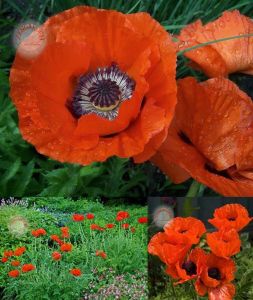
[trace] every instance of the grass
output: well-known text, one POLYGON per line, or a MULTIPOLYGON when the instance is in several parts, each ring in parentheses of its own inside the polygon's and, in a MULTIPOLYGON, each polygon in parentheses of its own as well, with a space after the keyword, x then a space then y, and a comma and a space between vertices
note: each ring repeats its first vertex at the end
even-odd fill
MULTIPOLYGON (((77 195, 95 197, 99 196, 107 198, 124 198, 131 197, 137 200, 148 195, 160 195, 168 193, 172 196, 185 196, 192 181, 179 185, 174 185, 170 182, 150 163, 135 165, 129 160, 122 160, 113 158, 102 164, 98 163, 91 166, 83 167, 78 165, 62 164, 37 153, 33 146, 25 142, 19 133, 17 112, 9 98, 9 85, 8 80, 9 72, 15 53, 11 40, 12 34, 16 25, 25 20, 32 19, 39 22, 43 22, 52 15, 75 6, 83 4, 108 9, 115 9, 127 13, 142 11, 148 12, 166 28, 171 34, 176 34, 187 24, 201 18, 204 23, 215 19, 225 10, 239 9, 241 13, 253 18, 253 2, 249 0, 239 1, 235 0, 221 1, 216 0, 210 1, 193 0, 188 2, 181 0, 177 1, 157 0, 159 1, 143 0, 130 1, 122 0, 89 0, 85 1, 71 0, 21 1, 8 0, 0 2, 0 49, 1 53, 0 64, 0 103, 1 107, 0 118, 0 171, 2 175, 0 181, 1 196, 33 196, 37 195, 46 196, 73 196, 77 195)), ((187 60, 181 55, 178 59, 177 76, 181 78, 188 75, 193 75, 193 71, 187 67, 187 60)), ((202 195, 216 195, 213 191, 206 188, 202 195)))
POLYGON ((138 206, 111 205, 105 206, 97 201, 65 199, 53 198, 30 198, 24 199, 16 206, 14 200, 12 205, 3 205, 0 209, 0 223, 1 227, 0 250, 1 255, 6 250, 14 250, 18 247, 25 246, 27 250, 22 256, 16 258, 23 264, 32 263, 37 269, 28 273, 22 273, 18 278, 10 278, 7 273, 14 269, 20 270, 20 267, 11 267, 10 262, 15 259, 11 257, 7 263, 1 263, 0 278, 0 295, 1 299, 32 299, 36 296, 40 299, 56 299, 78 299, 86 296, 90 299, 95 296, 110 300, 115 299, 113 295, 120 292, 123 300, 128 299, 127 290, 131 290, 132 299, 146 299, 147 291, 146 281, 142 279, 147 277, 147 257, 146 246, 147 242, 146 225, 138 223, 138 218, 147 215, 146 207, 138 206), (73 247, 71 252, 62 252, 59 245, 49 237, 54 234, 61 236, 61 227, 69 227, 70 238, 60 239, 66 243, 71 243, 73 247), (93 213, 95 217, 91 220, 86 219, 81 222, 73 222, 72 217, 73 213, 93 213), (122 209, 129 213, 130 217, 120 222, 115 221, 116 213, 122 209), (107 223, 113 223, 116 227, 102 231, 90 229, 90 224, 96 224, 105 229, 107 223), (42 228, 46 229, 46 234, 37 238, 31 235, 31 230, 42 228), (79 268, 83 274, 79 277, 75 277, 68 272, 74 268, 79 268), (57 262, 52 259, 52 254, 55 250, 62 254, 61 260, 57 262), (104 251, 108 257, 104 258, 95 255, 97 250, 104 251), (25 223, 24 227, 16 223, 17 217, 25 223), (121 228, 124 222, 130 225, 129 229, 121 228), (110 292, 113 287, 114 292, 110 292))

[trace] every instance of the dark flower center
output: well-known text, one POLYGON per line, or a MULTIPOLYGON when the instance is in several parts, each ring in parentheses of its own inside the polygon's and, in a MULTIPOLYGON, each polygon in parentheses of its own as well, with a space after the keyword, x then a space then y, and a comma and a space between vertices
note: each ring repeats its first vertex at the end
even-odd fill
POLYGON ((191 276, 196 274, 197 272, 197 268, 195 263, 191 261, 187 261, 182 264, 182 269, 184 269, 186 271, 187 275, 191 276))
POLYGON ((116 63, 112 63, 109 67, 98 68, 95 72, 90 72, 81 76, 80 77, 73 97, 70 106, 71 111, 75 117, 79 117, 83 115, 94 113, 104 118, 111 120, 115 119, 118 115, 119 106, 122 102, 131 98, 135 88, 135 81, 128 76, 125 72, 121 71, 116 63))
POLYGON ((209 268, 208 271, 208 276, 214 279, 219 280, 221 279, 221 275, 219 269, 214 267, 215 268, 209 268))
POLYGON ((231 217, 227 219, 230 221, 235 221, 237 219, 235 217, 231 217))
POLYGON ((88 96, 90 97, 90 102, 95 106, 101 109, 117 105, 119 103, 119 99, 120 91, 118 86, 116 82, 115 82, 110 79, 105 79, 94 83, 92 87, 89 90, 88 96))

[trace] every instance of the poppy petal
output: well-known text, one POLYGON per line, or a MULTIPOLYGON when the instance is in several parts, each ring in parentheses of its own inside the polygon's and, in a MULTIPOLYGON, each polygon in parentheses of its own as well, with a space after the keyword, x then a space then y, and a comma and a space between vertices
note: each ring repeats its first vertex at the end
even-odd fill
MULTIPOLYGON (((240 72, 249 74, 253 74, 253 37, 246 37, 242 38, 238 38, 216 43, 197 49, 186 52, 185 55, 191 59, 208 75, 212 77, 220 76, 224 76, 234 72, 240 72)), ((185 27, 180 34, 179 39, 185 43, 187 42, 191 43, 191 46, 206 42, 229 37, 253 33, 253 21, 249 18, 243 15, 242 16, 238 10, 229 12, 229 11, 224 12, 220 18, 203 26, 200 20, 185 27)), ((185 45, 184 49, 190 46, 189 45, 185 45)))
POLYGON ((238 234, 236 230, 232 229, 228 230, 225 230, 217 232, 215 232, 207 234, 207 243, 213 253, 217 256, 227 258, 236 254, 240 252, 241 242, 238 234))
POLYGON ((234 299, 235 291, 236 293, 235 287, 233 284, 229 283, 228 284, 224 284, 219 286, 219 287, 211 289, 208 290, 208 295, 210 300, 232 300, 234 299))

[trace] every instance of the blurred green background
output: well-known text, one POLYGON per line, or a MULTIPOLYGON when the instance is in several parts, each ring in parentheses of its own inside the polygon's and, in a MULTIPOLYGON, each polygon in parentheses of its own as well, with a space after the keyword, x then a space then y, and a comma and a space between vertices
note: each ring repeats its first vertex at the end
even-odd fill
MULTIPOLYGON (((66 0, 32 0, 28 1, 14 0, 0 1, 0 131, 0 196, 32 196, 36 195, 47 196, 73 196, 77 195, 93 197, 131 199, 142 202, 145 197, 151 195, 185 196, 191 184, 191 179, 182 185, 174 185, 155 167, 148 162, 141 165, 136 165, 130 160, 113 157, 104 163, 96 163, 90 166, 83 167, 78 165, 64 164, 57 162, 37 153, 33 146, 25 142, 19 134, 17 113, 8 96, 9 90, 8 76, 11 65, 15 54, 15 50, 12 45, 12 34, 15 27, 19 22, 31 19, 42 23, 50 16, 62 11, 81 4, 110 9, 115 9, 127 13, 142 11, 148 12, 166 28, 170 33, 177 34, 182 27, 200 18, 205 22, 216 19, 225 10, 239 9, 241 13, 253 17, 253 0, 240 1, 234 0, 227 1, 209 0, 176 1, 160 0, 156 1, 146 0, 133 1, 121 0, 93 0, 88 1, 66 0)), ((187 66, 187 60, 181 56, 178 60, 177 77, 181 78, 187 75, 193 75, 198 76, 198 74, 187 66)), ((198 195, 216 195, 212 190, 202 187, 198 195)))

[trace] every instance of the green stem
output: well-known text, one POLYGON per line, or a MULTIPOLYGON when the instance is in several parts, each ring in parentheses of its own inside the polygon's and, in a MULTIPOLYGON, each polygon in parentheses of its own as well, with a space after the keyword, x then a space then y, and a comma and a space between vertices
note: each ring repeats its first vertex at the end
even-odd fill
POLYGON ((238 38, 249 37, 253 36, 253 34, 241 34, 243 35, 233 36, 229 37, 220 39, 214 40, 207 42, 196 45, 185 49, 180 51, 178 51, 177 56, 183 55, 186 52, 203 47, 207 45, 213 44, 225 41, 236 39, 238 38))
POLYGON ((186 195, 186 197, 194 197, 198 196, 198 193, 200 189, 201 185, 202 184, 198 182, 194 180, 193 180, 191 185, 186 195))
POLYGON ((192 216, 194 209, 193 203, 193 199, 198 196, 200 190, 201 184, 194 180, 193 180, 191 185, 185 197, 183 207, 183 213, 184 217, 191 216, 192 216))

